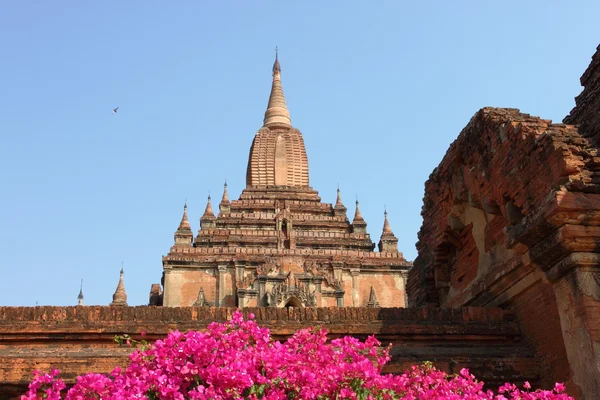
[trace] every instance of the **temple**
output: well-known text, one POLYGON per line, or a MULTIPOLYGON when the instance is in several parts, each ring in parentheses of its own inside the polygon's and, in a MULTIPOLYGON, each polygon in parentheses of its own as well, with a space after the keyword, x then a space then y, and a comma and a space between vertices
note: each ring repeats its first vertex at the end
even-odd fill
POLYGON ((226 307, 286 307, 330 306, 373 307, 404 307, 406 303, 405 284, 410 263, 400 253, 386 213, 378 251, 366 230, 367 225, 360 212, 358 201, 352 223, 349 219, 338 187, 336 204, 323 203, 316 190, 309 186, 309 166, 302 133, 292 125, 282 87, 280 62, 276 56, 272 72, 272 86, 262 126, 255 134, 250 150, 246 175, 246 186, 238 200, 230 200, 226 182, 216 215, 209 195, 205 211, 200 220, 200 228, 195 238, 188 218, 186 205, 170 251, 163 259, 163 294, 157 284, 153 286, 150 303, 173 307, 199 304, 226 307))
POLYGON ((31 370, 60 369, 68 385, 79 375, 93 371, 108 374, 117 365, 126 366, 132 348, 115 346, 114 336, 127 334, 134 340, 160 340, 171 330, 201 329, 214 321, 227 321, 238 306, 247 317, 252 313, 259 324, 269 328, 275 340, 286 339, 299 329, 321 325, 334 337, 375 335, 384 345, 391 343, 391 361, 384 366, 384 373, 397 373, 425 360, 453 375, 467 367, 489 389, 508 383, 549 389, 563 381, 569 394, 580 400, 596 400, 600 391, 600 89, 600 45, 581 79, 582 91, 569 115, 560 124, 512 109, 485 107, 475 113, 426 182, 415 265, 403 259, 385 209, 377 251, 357 202, 351 223, 338 188, 336 204, 325 204, 309 185, 308 161, 301 133, 292 127, 281 84, 281 68, 277 59, 273 69, 273 83, 263 125, 255 136, 249 156, 246 185, 238 200, 230 200, 226 184, 217 210, 209 197, 197 236, 193 233, 186 204, 169 253, 163 258, 164 280, 151 286, 149 306, 128 307, 123 269, 110 306, 84 306, 82 285, 77 306, 0 307, 0 399, 19 399, 31 380, 31 370))

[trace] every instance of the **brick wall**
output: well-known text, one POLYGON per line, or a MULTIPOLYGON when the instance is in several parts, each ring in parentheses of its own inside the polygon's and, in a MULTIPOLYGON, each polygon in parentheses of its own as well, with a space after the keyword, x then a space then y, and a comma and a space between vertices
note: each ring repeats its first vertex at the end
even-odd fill
MULTIPOLYGON (((332 338, 350 334, 363 339, 373 334, 384 344, 392 343, 392 360, 386 368, 387 372, 399 372, 416 362, 429 361, 450 372, 456 372, 463 367, 468 367, 492 386, 507 381, 520 382, 526 379, 537 383, 539 375, 532 353, 521 339, 520 331, 512 313, 496 308, 467 307, 454 309, 352 308, 245 308, 244 314, 254 313, 259 324, 269 327, 275 339, 285 339, 299 329, 311 326, 320 326, 328 329, 332 338)), ((147 332, 146 338, 151 340, 163 337, 171 330, 203 329, 210 321, 226 321, 235 309, 190 307, 173 308, 161 307, 91 307, 0 307, 0 396, 14 396, 24 390, 33 368, 48 369, 51 365, 59 367, 70 381, 78 374, 88 371, 108 372, 116 365, 125 363, 129 349, 120 348, 112 343, 114 335, 127 333, 138 339, 142 330, 147 332)))
POLYGON ((563 121, 564 123, 580 125, 580 131, 587 137, 593 138, 594 143, 600 143, 600 53, 600 45, 593 57, 590 65, 580 79, 581 84, 584 88, 581 94, 576 97, 576 105, 569 114, 563 121))

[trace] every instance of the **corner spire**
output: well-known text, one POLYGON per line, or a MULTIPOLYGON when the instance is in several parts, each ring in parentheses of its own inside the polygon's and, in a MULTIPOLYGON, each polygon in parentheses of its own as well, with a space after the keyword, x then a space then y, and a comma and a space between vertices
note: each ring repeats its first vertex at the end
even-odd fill
POLYGON ((389 222, 387 216, 387 209, 384 209, 384 222, 381 236, 380 240, 378 244, 379 250, 381 252, 398 252, 398 240, 393 233, 389 222))
POLYGON ((83 293, 82 289, 83 279, 81 279, 80 291, 78 296, 77 297, 79 306, 83 305, 84 296, 83 293))
POLYGON ((263 123, 263 126, 267 127, 273 125, 280 125, 290 127, 291 125, 291 121, 284 95, 281 82, 281 69, 278 57, 278 51, 276 47, 276 57, 272 68, 273 74, 273 79, 271 91, 268 104, 263 123))
POLYGON ((231 203, 228 196, 227 184, 226 180, 224 184, 223 195, 221 201, 219 205, 219 212, 222 213, 226 213, 230 212, 230 209, 231 203))
POLYGON ((190 224, 188 219, 187 210, 187 200, 184 204, 184 209, 182 218, 178 228, 174 235, 174 239, 175 245, 184 245, 191 246, 193 239, 193 235, 190 224))
POLYGON ((201 217, 200 220, 201 229, 210 228, 214 228, 216 225, 216 216, 215 216, 212 208, 211 199, 210 193, 209 192, 206 208, 204 213, 201 217))
POLYGON ((340 191, 340 189, 338 185, 337 191, 336 206, 341 205, 343 205, 341 198, 340 191))
POLYGON ((207 199, 207 203, 204 214, 203 214, 202 218, 209 217, 215 218, 215 216, 212 208, 210 192, 207 199))
POLYGON ((127 306, 127 296, 124 285, 124 271, 122 266, 120 273, 120 277, 118 285, 113 296, 113 300, 110 304, 110 306, 127 306))
POLYGON ((386 209, 384 209, 384 223, 382 233, 385 234, 389 234, 393 235, 393 233, 387 217, 388 214, 386 209))
POLYGON ((357 198, 355 202, 356 206, 354 218, 352 224, 352 229, 354 233, 366 234, 367 223, 366 222, 362 216, 362 215, 359 208, 359 202, 357 198))
POLYGON ((191 229, 188 218, 187 211, 187 202, 185 202, 184 205, 184 209, 181 221, 179 227, 178 226, 178 231, 181 230, 190 230, 191 232, 191 229))
POLYGON ((353 223, 356 221, 364 221, 364 220, 360 211, 359 206, 359 202, 357 198, 355 202, 356 207, 355 210, 355 214, 353 223))
POLYGON ((334 208, 334 215, 337 216, 342 216, 346 217, 346 213, 347 209, 343 204, 341 197, 339 186, 338 186, 337 190, 337 194, 336 201, 334 208))

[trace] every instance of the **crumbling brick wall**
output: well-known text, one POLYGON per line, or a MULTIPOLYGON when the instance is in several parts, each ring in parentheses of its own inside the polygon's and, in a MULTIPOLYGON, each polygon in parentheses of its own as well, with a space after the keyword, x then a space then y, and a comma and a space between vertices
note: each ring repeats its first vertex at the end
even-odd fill
POLYGON ((590 65, 580 79, 581 84, 584 88, 580 95, 575 98, 576 104, 568 116, 564 118, 563 122, 567 124, 579 125, 580 130, 585 137, 592 138, 595 144, 599 143, 600 137, 600 45, 599 45, 590 65))
POLYGON ((592 399, 600 392, 600 339, 600 320, 597 315, 600 304, 600 159, 598 146, 600 138, 600 47, 580 81, 585 87, 565 122, 578 125, 557 124, 510 109, 484 108, 477 113, 463 130, 426 183, 421 227, 417 247, 419 254, 409 274, 407 286, 410 306, 432 306, 453 307, 471 305, 510 308, 516 313, 523 331, 535 350, 546 381, 568 381, 568 391, 579 398, 592 399))

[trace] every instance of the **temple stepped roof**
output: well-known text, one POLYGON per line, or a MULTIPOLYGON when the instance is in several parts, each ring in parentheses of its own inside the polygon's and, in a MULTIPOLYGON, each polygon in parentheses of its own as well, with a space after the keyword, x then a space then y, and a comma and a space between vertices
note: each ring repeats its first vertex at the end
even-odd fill
MULTIPOLYGON (((281 68, 277 59, 273 68, 273 82, 263 125, 255 135, 250 152, 246 177, 246 187, 237 200, 230 199, 226 182, 218 214, 214 215, 209 195, 205 211, 200 220, 200 229, 192 242, 181 239, 163 259, 164 267, 209 268, 217 263, 228 264, 240 262, 251 267, 265 263, 265 257, 296 256, 321 262, 341 262, 351 269, 358 265, 362 269, 377 271, 404 270, 411 265, 398 251, 391 251, 392 242, 386 241, 382 252, 374 252, 375 245, 366 229, 367 225, 360 212, 357 200, 354 221, 350 222, 338 187, 334 204, 322 202, 319 192, 309 186, 308 162, 301 132, 292 126, 281 83, 281 68)), ((384 233, 391 230, 386 219, 384 233)))

